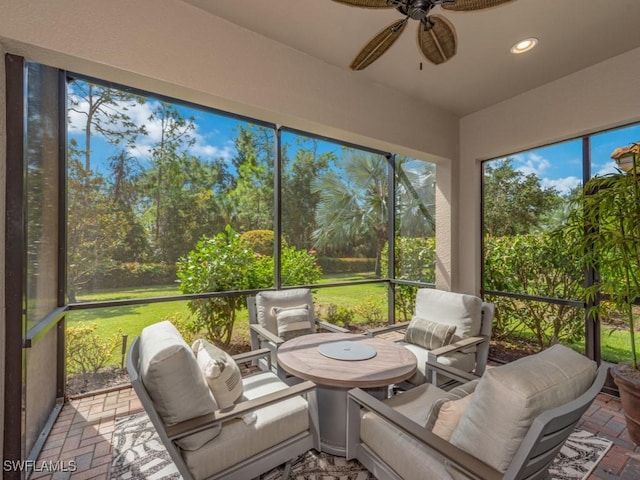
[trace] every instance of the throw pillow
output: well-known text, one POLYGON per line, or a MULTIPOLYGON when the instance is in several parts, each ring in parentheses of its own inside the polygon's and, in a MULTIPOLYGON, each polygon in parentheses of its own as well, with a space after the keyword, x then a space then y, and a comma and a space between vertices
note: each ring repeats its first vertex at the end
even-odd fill
POLYGON ((285 341, 295 337, 308 334, 313 333, 310 311, 308 305, 300 305, 291 307, 272 307, 273 314, 276 316, 278 336, 285 341))
POLYGON ((242 395, 243 391, 242 376, 239 368, 231 356, 219 348, 201 339, 195 341, 192 347, 196 355, 197 362, 204 377, 220 409, 225 409, 231 407, 242 395))
POLYGON ((460 399, 447 401, 442 404, 436 421, 431 431, 445 440, 449 441, 459 422, 464 412, 474 396, 473 393, 460 399))
POLYGON ((416 316, 414 316, 408 326, 405 335, 405 341, 422 347, 428 350, 433 350, 441 347, 450 344, 457 327, 453 325, 438 323, 416 316))
POLYGON ((459 400, 472 394, 475 390, 479 382, 479 379, 477 379, 460 385, 445 393, 443 397, 433 402, 427 415, 427 419, 425 427, 430 430, 432 430, 437 421, 442 407, 446 402, 459 400))

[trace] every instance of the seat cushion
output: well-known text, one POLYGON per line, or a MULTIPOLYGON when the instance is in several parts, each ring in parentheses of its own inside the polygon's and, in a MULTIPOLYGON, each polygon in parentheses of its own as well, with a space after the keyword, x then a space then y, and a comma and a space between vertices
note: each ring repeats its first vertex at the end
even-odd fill
POLYGON ((481 324, 482 300, 475 296, 439 290, 422 288, 418 290, 416 296, 416 302, 415 315, 421 318, 440 323, 457 326, 453 338, 453 342, 466 338, 479 335, 481 324))
MULTIPOLYGON (((471 372, 475 367, 475 353, 454 352, 437 357, 438 363, 456 368, 466 372, 471 372)), ((416 373, 407 381, 413 384, 418 385, 424 383, 426 379, 425 374, 428 351, 422 347, 404 342, 397 342, 409 350, 416 356, 417 362, 417 368, 416 373)), ((448 379, 439 375, 438 380, 439 385, 448 379)))
POLYGON ((242 396, 243 392, 242 375, 239 367, 230 355, 221 349, 212 344, 201 339, 197 339, 192 346, 198 365, 220 409, 225 409, 231 407, 242 396))
MULTIPOLYGON (((406 480, 448 480, 452 478, 444 466, 444 459, 439 455, 374 413, 363 410, 361 418, 361 440, 402 478, 406 480)), ((424 384, 383 401, 392 408, 420 425, 424 426, 426 419, 426 412, 429 405, 448 393, 430 384, 424 384)))
MULTIPOLYGON (((248 425, 240 419, 225 423, 219 436, 212 440, 196 451, 183 452, 183 458, 196 480, 207 478, 246 459, 256 456, 261 452, 309 429, 309 421, 306 400, 301 397, 295 397, 257 410, 255 422, 248 425)), ((244 394, 247 399, 254 399, 270 393, 284 389, 287 385, 270 372, 264 372, 244 378, 244 394)))
POLYGON ((277 333, 279 337, 286 341, 292 338, 303 335, 313 333, 313 323, 309 305, 305 304, 291 307, 274 307, 272 312, 276 315, 277 333))
POLYGON ((501 472, 505 471, 535 418, 543 412, 570 402, 585 392, 592 384, 596 374, 596 363, 562 345, 556 345, 540 353, 524 358, 503 366, 490 369, 484 373, 474 393, 474 397, 461 419, 449 442, 476 456, 501 472))
POLYGON ((414 315, 406 330, 405 337, 405 342, 420 346, 429 350, 434 350, 451 343, 452 339, 457 327, 456 326, 437 322, 425 319, 414 315))
MULTIPOLYGON (((203 377, 191 347, 187 344, 174 326, 168 320, 145 327, 142 331, 140 338, 140 378, 153 402, 155 408, 164 423, 168 426, 203 415, 211 413, 219 408, 203 377)), ((197 449, 218 435, 221 427, 218 426, 181 439, 176 442, 181 448, 188 450, 197 449)))
MULTIPOLYGON (((305 288, 300 289, 296 289, 276 291, 266 291, 258 293, 255 298, 256 306, 256 314, 258 323, 274 335, 278 335, 278 331, 276 314, 273 310, 274 307, 286 308, 287 307, 294 307, 302 305, 308 305, 311 313, 313 316, 313 305, 311 291, 305 288)), ((311 328, 315 328, 313 322, 311 328)))

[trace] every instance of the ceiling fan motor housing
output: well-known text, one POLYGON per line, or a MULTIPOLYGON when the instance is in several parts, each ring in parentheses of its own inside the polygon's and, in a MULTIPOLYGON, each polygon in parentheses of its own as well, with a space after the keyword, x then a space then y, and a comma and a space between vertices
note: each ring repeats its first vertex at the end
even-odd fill
POLYGON ((401 13, 415 20, 421 21, 427 16, 429 12, 435 5, 433 1, 429 0, 407 0, 397 7, 397 10, 401 13))

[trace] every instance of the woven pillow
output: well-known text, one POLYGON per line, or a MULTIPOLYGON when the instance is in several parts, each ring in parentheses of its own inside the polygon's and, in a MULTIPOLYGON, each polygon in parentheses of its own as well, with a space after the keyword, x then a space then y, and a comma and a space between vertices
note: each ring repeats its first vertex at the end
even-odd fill
POLYGON ((472 393, 457 400, 452 400, 444 402, 441 407, 436 421, 432 429, 432 432, 445 440, 449 441, 453 433, 457 427, 462 416, 475 394, 472 393))
POLYGON ((277 335, 285 341, 295 337, 308 334, 313 333, 309 306, 305 304, 291 307, 273 307, 272 311, 276 318, 277 326, 277 335))
POLYGON ((428 413, 425 427, 429 430, 432 430, 438 418, 442 406, 447 402, 459 400, 472 394, 475 390, 479 382, 479 378, 456 387, 446 393, 443 397, 433 402, 428 413))
POLYGON ((408 326, 405 335, 405 341, 422 347, 428 350, 433 350, 441 347, 450 344, 457 327, 452 325, 434 322, 417 316, 414 316, 408 326))
POLYGON ((220 409, 225 409, 232 406, 243 395, 243 388, 241 372, 238 366, 231 356, 219 348, 201 339, 194 341, 192 348, 196 356, 198 365, 220 409))

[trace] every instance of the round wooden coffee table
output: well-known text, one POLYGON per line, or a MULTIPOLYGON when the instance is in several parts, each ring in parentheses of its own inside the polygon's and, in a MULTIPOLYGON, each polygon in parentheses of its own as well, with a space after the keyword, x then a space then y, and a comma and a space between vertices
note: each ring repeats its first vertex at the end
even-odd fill
POLYGON ((410 378, 415 373, 417 366, 416 357, 408 350, 390 341, 363 335, 340 333, 319 333, 297 337, 285 342, 278 348, 277 359, 279 366, 292 375, 305 380, 310 380, 317 384, 321 445, 323 451, 336 455, 345 455, 346 439, 346 427, 347 393, 349 389, 359 387, 367 390, 380 398, 386 398, 388 386, 410 378), (355 360, 359 355, 371 357, 361 360, 355 360), (371 348, 375 351, 375 356, 370 356, 371 348), (349 359, 341 360, 333 357, 344 357, 349 359))

